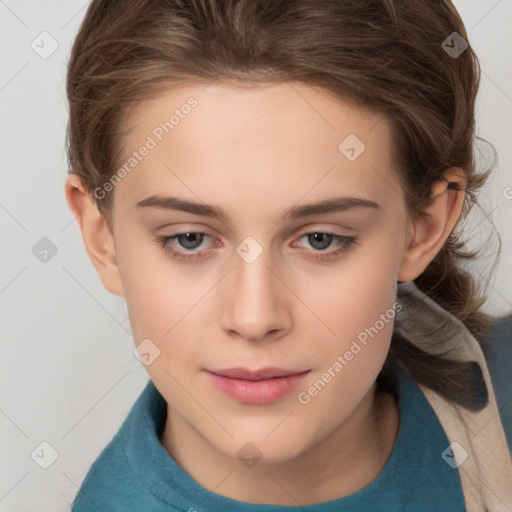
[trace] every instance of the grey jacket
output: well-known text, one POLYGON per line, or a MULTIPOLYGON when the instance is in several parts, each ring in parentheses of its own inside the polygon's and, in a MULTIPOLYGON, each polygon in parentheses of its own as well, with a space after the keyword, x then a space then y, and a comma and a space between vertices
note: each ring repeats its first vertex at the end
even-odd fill
POLYGON ((449 357, 462 361, 475 361, 480 367, 487 387, 488 401, 485 407, 478 411, 472 411, 454 404, 421 383, 417 383, 438 417, 452 446, 455 470, 459 472, 467 512, 510 512, 512 508, 512 461, 503 427, 501 422, 488 368, 483 352, 478 342, 461 322, 418 289, 414 282, 398 284, 398 301, 403 307, 397 314, 395 330, 424 351, 434 354, 444 353, 449 346, 449 357), (423 322, 440 327, 426 337, 418 327, 423 322), (444 343, 438 346, 433 338, 442 339, 444 343))

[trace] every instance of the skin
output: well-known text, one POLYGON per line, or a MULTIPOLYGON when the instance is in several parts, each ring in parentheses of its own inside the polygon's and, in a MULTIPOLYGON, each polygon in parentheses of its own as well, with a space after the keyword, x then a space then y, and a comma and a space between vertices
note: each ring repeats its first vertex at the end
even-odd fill
MULTIPOLYGON (((147 337, 160 349, 160 355, 145 369, 168 404, 168 415, 161 441, 164 447, 197 482, 216 493, 246 502, 282 505, 311 504, 336 499, 362 489, 380 473, 392 450, 400 422, 396 400, 390 396, 383 400, 375 400, 375 379, 386 358, 394 322, 389 322, 306 406, 298 402, 297 395, 318 380, 365 328, 372 326, 396 301, 397 281, 410 281, 419 276, 441 248, 460 215, 465 192, 447 188, 447 181, 435 182, 425 215, 411 219, 404 202, 400 178, 393 161, 391 131, 387 120, 304 84, 273 84, 262 87, 217 84, 179 86, 144 104, 130 117, 133 129, 124 142, 126 156, 141 146, 155 127, 193 96, 199 103, 114 189, 112 233, 77 176, 70 175, 66 183, 66 197, 80 227, 86 248, 107 290, 126 299, 136 346, 147 337), (204 370, 237 367, 256 369, 271 366, 310 372, 299 389, 269 405, 242 404, 214 388, 204 370), (378 209, 362 208, 292 220, 283 219, 285 209, 339 196, 366 198, 380 205, 378 209), (156 193, 219 206, 227 213, 230 222, 162 208, 136 208, 136 203, 156 193), (196 261, 177 261, 159 245, 155 236, 204 231, 208 236, 186 246, 177 238, 169 244, 177 251, 202 254, 196 261), (341 247, 334 238, 326 250, 304 233, 328 233, 356 237, 356 244, 329 262, 313 258, 341 247), (337 147, 350 134, 355 134, 367 147, 355 161, 349 161, 337 147), (249 264, 235 250, 248 235, 254 238, 264 251, 249 264), (251 468, 241 463, 236 454, 249 442, 257 448, 262 458, 251 468)), ((444 177, 464 186, 462 169, 449 168, 444 177)))

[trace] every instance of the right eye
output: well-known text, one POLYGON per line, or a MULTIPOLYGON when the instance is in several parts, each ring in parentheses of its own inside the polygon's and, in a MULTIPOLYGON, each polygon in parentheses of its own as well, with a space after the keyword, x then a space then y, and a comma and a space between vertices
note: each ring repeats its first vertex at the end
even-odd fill
POLYGON ((195 249, 200 246, 205 237, 211 238, 210 236, 203 232, 194 232, 189 231, 180 233, 172 235, 162 235, 155 238, 164 251, 170 253, 172 258, 182 261, 190 261, 196 259, 201 259, 206 256, 199 256, 197 255, 206 252, 205 250, 189 253, 177 250, 171 246, 171 242, 177 241, 184 249, 195 249))

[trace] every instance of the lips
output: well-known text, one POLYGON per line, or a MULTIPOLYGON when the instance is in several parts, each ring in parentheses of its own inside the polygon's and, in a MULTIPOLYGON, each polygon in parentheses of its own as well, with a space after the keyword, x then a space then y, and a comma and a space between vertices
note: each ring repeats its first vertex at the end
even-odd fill
POLYGON ((253 381, 258 381, 281 377, 286 377, 303 373, 303 371, 290 370, 274 367, 270 367, 257 370, 251 370, 244 368, 236 368, 221 370, 211 370, 211 373, 229 378, 253 381))
POLYGON ((256 370, 251 370, 244 368, 236 368, 206 371, 212 384, 227 396, 241 403, 259 405, 269 404, 275 402, 289 394, 306 376, 310 370, 300 371, 273 367, 256 370))

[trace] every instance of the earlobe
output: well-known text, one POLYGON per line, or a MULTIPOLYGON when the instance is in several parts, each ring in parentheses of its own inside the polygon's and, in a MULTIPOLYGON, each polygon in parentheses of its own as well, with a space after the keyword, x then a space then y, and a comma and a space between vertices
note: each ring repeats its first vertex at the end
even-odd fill
POLYGON ((83 184, 79 176, 70 174, 66 180, 65 189, 67 202, 80 228, 85 247, 89 257, 99 274, 103 284, 107 290, 116 295, 123 296, 124 290, 115 251, 114 239, 106 221, 99 211, 90 193, 83 184))
POLYGON ((444 174, 442 179, 435 182, 431 188, 430 199, 423 213, 413 220, 410 229, 410 234, 398 274, 398 281, 403 282, 411 281, 419 277, 441 249, 454 227, 460 216, 464 202, 466 179, 462 169, 454 167, 447 170, 444 174))

